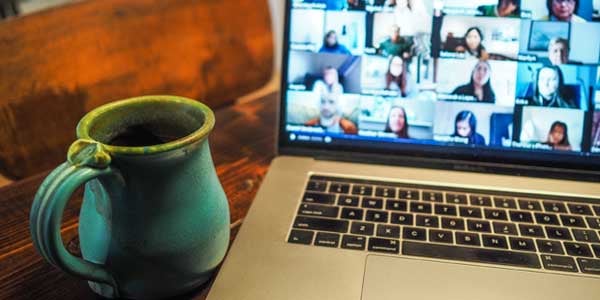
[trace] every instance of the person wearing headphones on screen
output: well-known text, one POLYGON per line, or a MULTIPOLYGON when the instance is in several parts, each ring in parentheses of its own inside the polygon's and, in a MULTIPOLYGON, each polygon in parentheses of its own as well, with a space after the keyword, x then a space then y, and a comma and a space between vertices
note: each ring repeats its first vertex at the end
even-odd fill
POLYGON ((546 4, 548 11, 548 15, 541 20, 553 21, 570 22, 586 22, 586 20, 575 14, 578 10, 580 2, 579 0, 547 0, 546 4))

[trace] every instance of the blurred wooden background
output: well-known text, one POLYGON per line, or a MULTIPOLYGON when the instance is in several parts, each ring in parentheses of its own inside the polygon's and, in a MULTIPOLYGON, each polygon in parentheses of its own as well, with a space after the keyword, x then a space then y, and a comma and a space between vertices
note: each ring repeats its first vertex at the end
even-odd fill
POLYGON ((241 0, 207 1, 203 0, 87 0, 0 22, 0 121, 0 174, 11 179, 23 178, 52 168, 64 161, 67 148, 75 138, 74 131, 78 120, 88 111, 102 104, 128 97, 153 94, 175 94, 200 100, 215 109, 230 104, 236 99, 265 85, 272 78, 273 64, 273 44, 268 1, 241 0))

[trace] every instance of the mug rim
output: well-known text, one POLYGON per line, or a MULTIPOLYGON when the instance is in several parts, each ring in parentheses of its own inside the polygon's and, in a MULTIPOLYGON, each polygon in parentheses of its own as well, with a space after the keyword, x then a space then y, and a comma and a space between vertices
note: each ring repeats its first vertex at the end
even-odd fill
POLYGON ((147 96, 143 96, 123 99, 100 106, 87 113, 78 123, 76 131, 78 138, 91 140, 102 145, 105 150, 111 154, 132 155, 142 155, 162 153, 182 148, 193 144, 206 138, 214 127, 215 123, 215 118, 214 113, 209 107, 202 103, 185 97, 165 95, 151 95, 147 96), (166 102, 184 104, 196 108, 204 115, 204 121, 202 125, 189 135, 167 143, 148 146, 135 147, 117 146, 111 145, 98 141, 90 136, 90 129, 93 125, 97 117, 116 109, 134 104, 147 103, 168 103, 166 102))

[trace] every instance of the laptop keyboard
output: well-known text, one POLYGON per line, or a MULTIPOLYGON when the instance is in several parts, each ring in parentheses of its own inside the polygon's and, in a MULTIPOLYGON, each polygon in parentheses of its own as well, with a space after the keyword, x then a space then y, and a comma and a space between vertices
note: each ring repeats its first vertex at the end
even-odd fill
POLYGON ((600 275, 600 200, 578 198, 568 199, 557 197, 465 190, 435 186, 426 186, 319 176, 311 176, 294 220, 288 239, 289 243, 407 256, 420 257, 565 272, 600 275))

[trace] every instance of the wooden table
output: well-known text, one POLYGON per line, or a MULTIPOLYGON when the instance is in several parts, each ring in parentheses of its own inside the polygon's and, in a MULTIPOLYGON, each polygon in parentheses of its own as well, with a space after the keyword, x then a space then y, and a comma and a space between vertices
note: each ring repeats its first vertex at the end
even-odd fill
MULTIPOLYGON (((86 282, 63 273, 43 260, 33 247, 29 232, 29 213, 34 195, 47 172, 10 185, 0 189, 0 299, 95 299, 96 297, 89 289, 86 282)), ((233 105, 216 111, 217 124, 210 138, 213 158, 219 176, 229 200, 232 222, 241 220, 246 214, 275 152, 274 143, 277 94, 271 94, 263 98, 246 103, 233 105)), ((71 202, 65 211, 62 230, 63 239, 70 252, 78 253, 77 229, 79 208, 81 203, 81 191, 71 202)), ((177 299, 204 299, 210 286, 209 283, 190 294, 177 299)), ((235 229, 231 237, 235 237, 235 229)))

